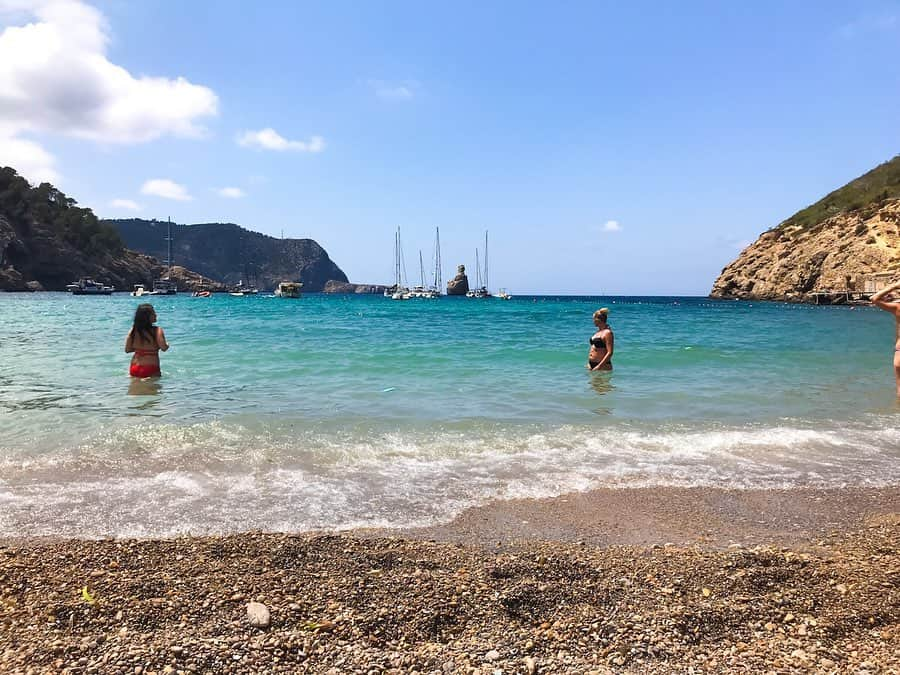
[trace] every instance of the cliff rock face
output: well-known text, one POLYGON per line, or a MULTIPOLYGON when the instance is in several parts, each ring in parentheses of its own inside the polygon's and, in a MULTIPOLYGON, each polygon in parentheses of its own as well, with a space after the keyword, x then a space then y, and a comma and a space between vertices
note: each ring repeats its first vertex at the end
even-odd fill
POLYGON ((27 290, 65 290, 65 286, 83 276, 123 289, 159 276, 162 266, 154 259, 125 249, 116 232, 99 221, 89 209, 77 207, 75 201, 48 183, 33 187, 10 167, 0 168, 0 290, 18 291, 27 290))
POLYGON ((858 213, 835 216, 824 221, 815 231, 794 227, 764 233, 757 241, 742 252, 738 259, 725 268, 715 283, 711 293, 712 297, 803 301, 813 290, 865 290, 865 280, 873 274, 888 271, 897 271, 900 278, 900 200, 895 200, 882 206, 867 218, 858 213))
POLYGON ((342 282, 331 280, 326 283, 323 289, 325 293, 336 294, 383 294, 387 287, 383 285, 371 284, 359 284, 346 282, 342 282))
POLYGON ((457 269, 457 275, 447 283, 447 295, 465 295, 469 290, 469 284, 464 265, 459 265, 457 269))
MULTIPOLYGON (((310 239, 279 239, 250 231, 231 223, 216 223, 189 225, 179 225, 172 223, 172 252, 174 262, 230 286, 243 280, 263 288, 274 288, 280 281, 297 280, 304 282, 303 292, 321 292, 328 281, 348 282, 347 277, 316 242, 310 239)), ((130 219, 104 221, 116 227, 128 247, 162 260, 166 259, 168 222, 130 219)))
POLYGON ((900 155, 830 194, 762 235, 725 268, 714 284, 710 296, 724 298, 807 301, 814 291, 866 291, 866 282, 878 273, 895 272, 900 279, 900 155))

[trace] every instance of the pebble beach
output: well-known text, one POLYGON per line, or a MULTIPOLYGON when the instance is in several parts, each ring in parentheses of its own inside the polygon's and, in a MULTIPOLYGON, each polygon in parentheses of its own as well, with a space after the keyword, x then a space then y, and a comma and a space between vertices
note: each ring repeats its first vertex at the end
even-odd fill
POLYGON ((0 548, 0 672, 9 673, 488 673, 744 673, 751 672, 900 673, 900 490, 885 488, 817 491, 613 490, 574 494, 554 499, 496 503, 467 511, 447 526, 419 530, 289 534, 250 532, 231 536, 160 539, 6 539, 0 548), (783 518, 784 507, 795 503, 797 518, 783 518))

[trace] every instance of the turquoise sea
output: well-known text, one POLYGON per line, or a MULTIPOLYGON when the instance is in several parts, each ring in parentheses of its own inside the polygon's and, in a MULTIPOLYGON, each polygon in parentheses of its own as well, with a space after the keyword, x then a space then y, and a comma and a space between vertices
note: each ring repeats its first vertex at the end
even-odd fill
POLYGON ((655 485, 752 487, 896 485, 900 480, 900 417, 891 368, 894 329, 891 315, 871 308, 825 307, 661 297, 516 297, 511 301, 452 298, 398 302, 378 296, 305 295, 301 300, 220 295, 206 300, 183 295, 151 299, 173 348, 162 356, 163 378, 156 384, 131 382, 123 342, 139 300, 125 295, 87 297, 47 294, 0 294, 0 535, 140 536, 426 524, 450 519, 462 509, 494 499, 549 496, 601 486, 655 485), (616 342, 613 373, 590 374, 584 370, 593 309, 608 305, 616 342))

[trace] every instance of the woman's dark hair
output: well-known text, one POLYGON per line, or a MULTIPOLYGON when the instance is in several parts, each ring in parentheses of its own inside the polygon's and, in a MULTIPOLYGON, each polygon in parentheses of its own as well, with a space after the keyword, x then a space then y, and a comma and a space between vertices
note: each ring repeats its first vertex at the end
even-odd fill
POLYGON ((133 327, 132 331, 134 335, 140 335, 147 339, 149 342, 156 343, 156 332, 153 328, 153 320, 155 317, 155 311, 153 305, 146 303, 138 306, 135 313, 133 327))

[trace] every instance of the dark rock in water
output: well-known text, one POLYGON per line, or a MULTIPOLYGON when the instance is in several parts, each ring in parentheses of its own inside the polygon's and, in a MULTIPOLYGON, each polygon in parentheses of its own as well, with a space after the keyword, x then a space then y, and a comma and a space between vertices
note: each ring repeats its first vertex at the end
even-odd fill
POLYGON ((387 287, 383 285, 367 284, 358 284, 333 280, 329 280, 323 289, 325 293, 340 294, 383 294, 387 287))
POLYGON ((464 265, 459 265, 457 269, 457 275, 447 283, 447 295, 465 295, 469 290, 469 284, 464 265))
MULTIPOLYGON (((269 290, 284 280, 302 281, 304 293, 323 291, 328 280, 347 283, 347 276, 329 257, 326 251, 312 239, 280 239, 248 230, 232 223, 216 223, 181 225, 172 223, 172 254, 174 261, 200 274, 232 286, 241 281, 269 290)), ((168 252, 166 238, 169 224, 164 221, 136 219, 102 221, 115 227, 128 247, 163 260, 168 252)))

